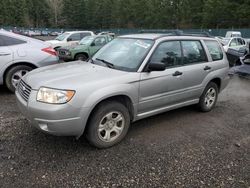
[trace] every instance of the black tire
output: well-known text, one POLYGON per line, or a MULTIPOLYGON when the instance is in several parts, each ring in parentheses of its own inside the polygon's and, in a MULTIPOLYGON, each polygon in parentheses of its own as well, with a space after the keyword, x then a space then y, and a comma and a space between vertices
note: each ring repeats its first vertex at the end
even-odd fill
POLYGON ((219 91, 218 86, 216 83, 212 82, 210 82, 206 87, 201 97, 200 96, 200 100, 198 106, 199 110, 203 112, 208 112, 212 110, 215 106, 217 102, 218 96, 219 91), (214 98, 215 96, 214 102, 211 104, 207 102, 206 98, 209 91, 213 91, 211 90, 215 91, 214 98))
MULTIPOLYGON (((20 75, 24 76, 25 74, 23 73, 27 72, 26 73, 32 70, 33 70, 33 68, 29 66, 23 65, 18 65, 16 66, 11 68, 7 73, 5 79, 5 83, 7 87, 10 91, 14 93, 16 88, 16 85, 13 85, 12 80, 12 76, 13 78, 14 74, 20 71, 22 71, 24 72, 20 75)), ((21 77, 20 78, 21 80, 21 77)))
POLYGON ((89 58, 84 54, 79 54, 75 56, 75 60, 85 61, 89 58))
MULTIPOLYGON (((87 128, 86 133, 86 137, 89 142, 91 145, 100 149, 108 148, 115 145, 116 144, 123 140, 123 139, 126 135, 129 129, 130 125, 130 116, 127 108, 122 104, 118 102, 114 101, 107 101, 102 103, 96 108, 96 109, 91 116, 87 128), (122 114, 123 118, 122 122, 124 122, 123 124, 123 128, 119 135, 115 140, 108 142, 101 139, 101 134, 99 130, 99 126, 105 118, 107 114, 109 114, 113 112, 117 112, 121 114, 122 114)), ((105 123, 108 123, 107 119, 105 123)))

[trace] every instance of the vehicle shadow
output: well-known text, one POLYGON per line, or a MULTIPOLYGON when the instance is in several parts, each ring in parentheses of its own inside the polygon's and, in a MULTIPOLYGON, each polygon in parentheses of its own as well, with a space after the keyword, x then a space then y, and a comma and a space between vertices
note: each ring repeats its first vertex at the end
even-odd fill
POLYGON ((194 106, 189 106, 157 115, 132 123, 128 134, 122 142, 106 150, 102 150, 92 147, 85 138, 85 135, 82 135, 78 140, 73 137, 58 137, 50 135, 45 134, 36 129, 31 127, 30 133, 28 134, 30 138, 28 138, 32 148, 34 147, 37 148, 37 151, 40 151, 42 156, 45 150, 49 152, 58 153, 57 150, 61 150, 60 158, 66 157, 65 153, 68 154, 74 152, 81 153, 85 155, 90 151, 95 152, 102 152, 106 153, 111 151, 122 150, 122 148, 131 149, 134 147, 134 141, 139 138, 140 139, 147 136, 148 133, 151 132, 151 137, 158 134, 162 134, 162 131, 177 131, 181 129, 182 125, 176 125, 174 122, 180 118, 178 117, 187 116, 191 116, 195 114, 200 114, 194 106))
POLYGON ((6 86, 0 85, 0 97, 1 95, 14 94, 12 93, 8 90, 6 86))

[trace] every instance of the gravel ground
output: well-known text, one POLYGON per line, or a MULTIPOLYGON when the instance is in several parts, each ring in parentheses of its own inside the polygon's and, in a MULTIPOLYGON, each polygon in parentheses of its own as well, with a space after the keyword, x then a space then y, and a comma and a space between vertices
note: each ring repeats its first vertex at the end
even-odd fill
POLYGON ((0 187, 129 187, 238 187, 250 188, 250 80, 243 80, 236 77, 231 80, 230 86, 221 94, 217 107, 211 113, 201 113, 190 107, 180 109, 146 119, 133 124, 128 135, 124 141, 115 147, 105 150, 100 150, 90 147, 84 138, 77 140, 69 137, 57 137, 46 135, 33 128, 18 111, 15 101, 15 97, 1 86, 0 91, 0 187))

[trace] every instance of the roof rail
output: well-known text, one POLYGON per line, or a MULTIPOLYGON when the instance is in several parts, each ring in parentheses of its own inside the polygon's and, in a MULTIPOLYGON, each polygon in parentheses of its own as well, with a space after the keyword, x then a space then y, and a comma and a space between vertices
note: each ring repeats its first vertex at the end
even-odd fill
POLYGON ((205 37, 209 37, 209 38, 213 37, 210 33, 206 32, 184 32, 180 30, 175 30, 177 31, 174 31, 168 35, 175 36, 190 36, 205 37))
POLYGON ((141 33, 155 33, 162 34, 159 38, 166 36, 188 36, 205 37, 211 38, 215 37, 213 36, 208 32, 185 32, 181 30, 177 30, 179 29, 175 30, 160 30, 160 33, 159 30, 142 30, 138 32, 141 33))

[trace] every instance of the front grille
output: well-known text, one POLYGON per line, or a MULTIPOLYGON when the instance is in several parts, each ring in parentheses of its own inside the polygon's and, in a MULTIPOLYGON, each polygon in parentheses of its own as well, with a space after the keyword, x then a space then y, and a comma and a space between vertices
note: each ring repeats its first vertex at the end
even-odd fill
POLYGON ((18 91, 22 98, 27 102, 29 98, 31 91, 32 88, 28 85, 27 85, 22 79, 18 85, 18 91))
POLYGON ((66 50, 61 50, 63 49, 59 50, 59 55, 63 55, 62 56, 66 55, 66 50))

